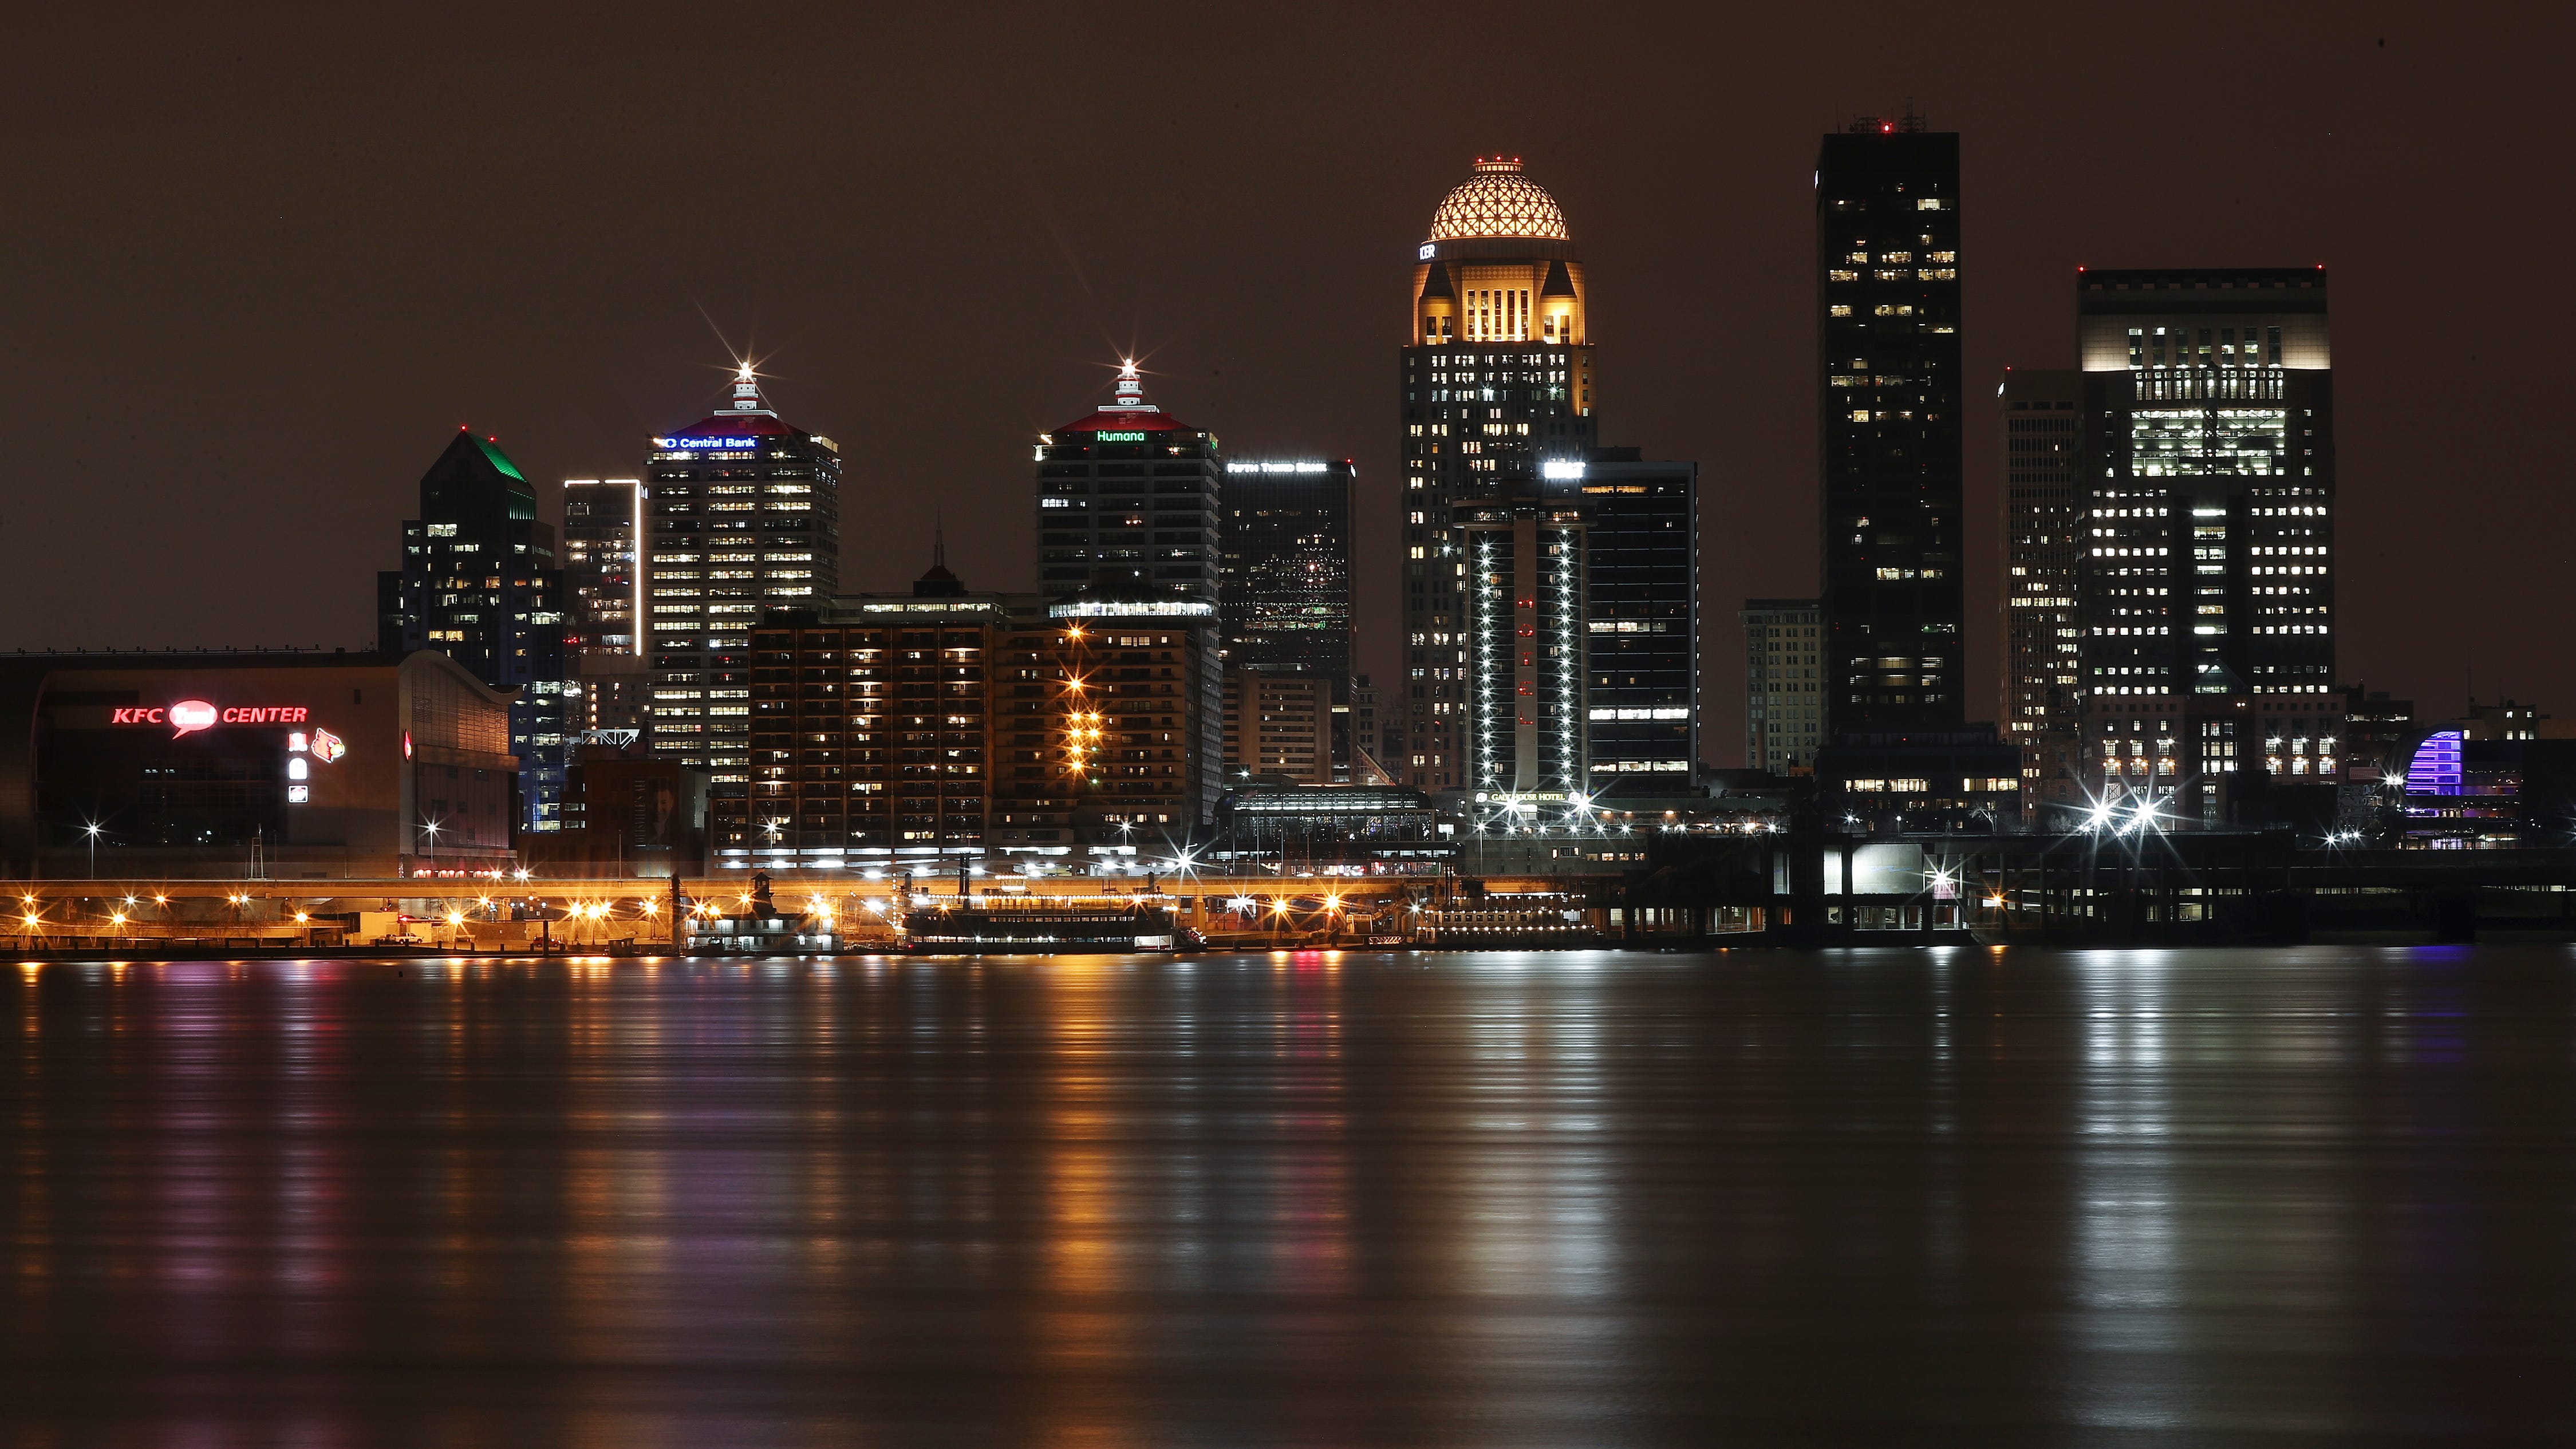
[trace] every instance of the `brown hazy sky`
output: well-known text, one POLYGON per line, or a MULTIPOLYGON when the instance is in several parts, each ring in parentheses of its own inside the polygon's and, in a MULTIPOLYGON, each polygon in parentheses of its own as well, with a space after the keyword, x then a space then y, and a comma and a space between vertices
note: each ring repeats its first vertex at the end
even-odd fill
POLYGON ((1703 465, 1709 758, 1739 761, 1741 708, 1733 613, 1742 597, 1813 589, 1815 498, 1810 178, 1819 132, 1911 100, 1936 128, 1963 133, 1974 714, 1994 714, 1993 442, 1982 399, 2002 367, 2068 364, 2074 266, 2331 265, 2340 419, 2343 673, 2453 711, 2469 674, 2563 715, 2576 711, 2568 627, 2569 39, 2565 7, 1980 7, 733 7, 182 9, 61 7, 13 22, 0 360, 13 404, 0 422, 0 647, 362 643, 419 476, 460 422, 494 434, 535 480, 636 473, 650 432, 693 419, 720 396, 727 340, 765 359, 782 412, 845 445, 845 587, 898 588, 924 565, 934 509, 949 519, 951 560, 976 588, 1030 585, 1030 435, 1088 410, 1126 347, 1146 357, 1154 399, 1240 450, 1356 457, 1365 490, 1363 617, 1393 610, 1394 380, 1409 264, 1435 204, 1477 151, 1513 150, 1561 203, 1592 270, 1603 439, 1703 465))

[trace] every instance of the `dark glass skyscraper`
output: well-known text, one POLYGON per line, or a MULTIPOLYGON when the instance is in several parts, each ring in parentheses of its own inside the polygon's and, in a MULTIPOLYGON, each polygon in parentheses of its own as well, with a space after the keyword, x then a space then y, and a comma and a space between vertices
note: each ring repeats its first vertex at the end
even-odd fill
POLYGON ((518 690, 510 709, 510 750, 518 760, 518 829, 536 831, 558 830, 574 690, 565 652, 564 580, 557 566, 554 530, 537 518, 534 488, 494 441, 461 429, 420 482, 420 518, 405 521, 403 568, 379 574, 380 649, 393 653, 425 649, 443 651, 492 688, 518 690))
POLYGON ((640 654, 638 610, 642 602, 637 527, 642 490, 640 479, 567 479, 564 483, 564 523, 561 542, 562 563, 568 587, 567 647, 578 653, 640 654))
POLYGON ((1122 368, 1111 403, 1040 438, 1036 507, 1040 593, 1053 604, 1095 585, 1135 597, 1217 604, 1221 473, 1217 440, 1213 433, 1184 424, 1145 400, 1133 362, 1122 368))
POLYGON ((1221 497, 1220 612, 1228 667, 1299 667, 1326 684, 1335 700, 1346 701, 1351 656, 1353 467, 1349 461, 1232 459, 1226 462, 1221 497))
MULTIPOLYGON (((1465 788, 1477 784, 1467 730, 1473 682, 1469 635, 1478 630, 1464 527, 1471 512, 1498 528, 1516 509, 1529 519, 1559 511, 1540 494, 1543 461, 1578 465, 1594 445, 1593 380, 1586 322, 1588 283, 1557 204, 1523 175, 1519 158, 1479 157, 1470 176, 1444 198, 1414 259, 1406 341, 1400 354, 1404 458, 1404 677, 1388 711, 1401 707, 1383 762, 1419 789, 1465 788)), ((1542 673, 1581 682, 1581 664, 1551 652, 1542 673)), ((1579 542, 1579 526, 1556 546, 1579 542)))
POLYGON ((1959 147, 1956 133, 1929 133, 1911 118, 1866 121, 1824 138, 1816 175, 1820 365, 1822 604, 1830 724, 1837 735, 1947 727, 1963 720, 1962 429, 1959 147))
POLYGON ((1620 785, 1670 789, 1689 785, 1700 757, 1697 465, 1691 462, 1641 461, 1637 448, 1599 450, 1583 472, 1582 493, 1586 546, 1589 769, 1592 794, 1620 785))
POLYGON ((1065 649, 1097 663, 1103 650, 1150 650, 1116 656, 1141 671, 1122 680, 1093 703, 1101 734, 1083 750, 1096 796, 1075 790, 1070 825, 1077 840, 1096 825, 1185 832, 1210 820, 1221 780, 1222 696, 1218 602, 1220 467, 1217 438, 1146 403, 1133 363, 1122 370, 1112 403, 1042 436, 1036 449, 1040 589, 1065 649), (1149 683, 1142 669, 1150 662, 1158 672, 1149 683))

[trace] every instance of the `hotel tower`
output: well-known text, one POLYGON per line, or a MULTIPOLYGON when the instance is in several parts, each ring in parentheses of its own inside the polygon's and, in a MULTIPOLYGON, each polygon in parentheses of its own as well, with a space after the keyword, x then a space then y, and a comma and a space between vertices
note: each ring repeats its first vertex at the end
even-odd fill
POLYGON ((1579 478, 1595 441, 1592 360, 1585 315, 1589 287, 1562 214, 1550 195, 1525 177, 1517 157, 1482 157, 1439 205, 1414 259, 1406 341, 1401 351, 1404 671, 1397 700, 1403 713, 1386 762, 1418 789, 1496 789, 1552 795, 1581 789, 1584 745, 1579 478), (1482 584, 1471 548, 1508 566, 1509 583, 1482 584), (1480 690, 1490 708, 1482 738, 1474 721, 1480 690))

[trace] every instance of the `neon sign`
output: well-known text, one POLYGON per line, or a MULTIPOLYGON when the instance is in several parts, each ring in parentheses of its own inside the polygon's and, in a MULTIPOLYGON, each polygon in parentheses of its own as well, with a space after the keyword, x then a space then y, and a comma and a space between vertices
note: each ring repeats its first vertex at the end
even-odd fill
POLYGON ((659 437, 654 440, 656 446, 667 449, 740 449, 757 447, 757 440, 753 438, 710 437, 706 438, 674 437, 659 437))
POLYGON ((306 722, 310 708, 303 706, 218 707, 206 701, 190 699, 176 702, 165 708, 118 707, 111 710, 110 723, 116 725, 167 725, 175 728, 175 739, 221 725, 293 724, 306 722))
POLYGON ((1146 435, 1140 430, 1097 431, 1094 436, 1096 442, 1144 442, 1146 435))
POLYGON ((312 734, 310 745, 312 755, 325 763, 334 763, 346 754, 346 746, 341 739, 327 730, 317 729, 312 734))

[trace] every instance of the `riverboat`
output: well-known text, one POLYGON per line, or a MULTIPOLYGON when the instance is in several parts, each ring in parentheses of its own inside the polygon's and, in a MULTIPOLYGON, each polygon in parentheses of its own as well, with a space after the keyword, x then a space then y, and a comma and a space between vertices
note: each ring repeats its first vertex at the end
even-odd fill
POLYGON ((1171 910, 1159 905, 1121 900, 1081 900, 984 897, 960 904, 952 900, 908 909, 903 914, 902 950, 923 954, 1038 954, 1171 952, 1191 948, 1197 935, 1177 923, 1171 910))

